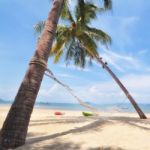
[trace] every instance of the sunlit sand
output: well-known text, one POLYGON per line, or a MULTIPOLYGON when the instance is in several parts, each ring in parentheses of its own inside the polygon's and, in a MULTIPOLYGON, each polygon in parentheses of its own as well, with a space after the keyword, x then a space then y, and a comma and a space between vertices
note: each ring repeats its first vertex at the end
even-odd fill
MULTIPOLYGON (((108 112, 101 112, 99 116, 87 117, 83 117, 81 111, 74 111, 62 110, 65 114, 61 116, 55 116, 54 112, 58 110, 47 109, 35 108, 32 115, 29 127, 28 132, 27 140, 25 145, 21 147, 17 148, 17 150, 30 150, 28 149, 37 150, 45 150, 43 149, 52 150, 80 150, 78 149, 85 150, 150 150, 150 119, 144 120, 139 119, 136 113, 122 113, 116 112, 112 113, 108 112)), ((1 127, 9 108, 8 106, 0 106, 0 127, 1 127)), ((150 118, 150 113, 146 115, 150 118)))

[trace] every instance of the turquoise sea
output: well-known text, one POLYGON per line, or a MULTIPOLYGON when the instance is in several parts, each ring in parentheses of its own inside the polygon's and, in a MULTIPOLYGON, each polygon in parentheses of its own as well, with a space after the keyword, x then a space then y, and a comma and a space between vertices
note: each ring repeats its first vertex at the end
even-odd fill
MULTIPOLYGON (((123 112, 134 112, 134 109, 130 103, 122 103, 106 104, 97 104, 87 103, 90 105, 96 108, 100 111, 109 111, 113 110, 123 112)), ((72 103, 57 103, 41 102, 37 102, 35 105, 35 107, 39 108, 43 108, 58 109, 76 110, 85 110, 87 109, 79 104, 75 103, 76 104, 72 103)), ((147 113, 150 113, 150 104, 138 104, 143 111, 147 113)), ((9 101, 2 100, 0 98, 0 102, 1 106, 3 104, 9 105, 13 102, 9 101)))
MULTIPOLYGON (((132 107, 130 103, 126 103, 122 104, 123 103, 107 104, 95 104, 87 103, 90 105, 96 108, 100 111, 109 111, 114 110, 122 112, 134 112, 134 108, 132 107)), ((87 109, 79 104, 65 103, 38 103, 34 106, 37 107, 49 108, 54 109, 60 109, 75 110, 85 110, 87 109)), ((150 104, 139 104, 140 108, 145 112, 150 113, 150 104)))

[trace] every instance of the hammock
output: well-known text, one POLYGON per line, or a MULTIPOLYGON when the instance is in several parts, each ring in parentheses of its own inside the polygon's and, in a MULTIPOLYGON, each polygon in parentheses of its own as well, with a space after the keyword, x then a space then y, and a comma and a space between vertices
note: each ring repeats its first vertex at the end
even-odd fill
POLYGON ((78 102, 80 105, 90 110, 96 115, 100 114, 99 113, 97 109, 82 101, 79 97, 75 95, 72 89, 67 85, 58 80, 50 69, 46 69, 45 75, 49 77, 65 88, 78 102))

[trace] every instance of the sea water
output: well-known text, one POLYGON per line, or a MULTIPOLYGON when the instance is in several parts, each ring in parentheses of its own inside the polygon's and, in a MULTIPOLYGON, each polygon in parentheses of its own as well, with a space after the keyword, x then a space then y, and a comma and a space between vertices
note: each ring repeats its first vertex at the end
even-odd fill
MULTIPOLYGON (((112 111, 112 110, 120 112, 135 112, 135 110, 131 104, 129 103, 122 103, 106 104, 100 104, 86 103, 91 106, 92 106, 100 111, 112 111)), ((88 109, 84 107, 77 103, 57 103, 41 102, 36 102, 35 107, 42 108, 58 109, 63 110, 61 109, 66 110, 66 109, 69 110, 81 110, 83 111, 88 109)), ((150 104, 138 104, 141 109, 146 113, 150 113, 150 104)), ((4 101, 0 100, 0 104, 2 105, 4 105, 2 104, 9 105, 13 102, 11 101, 4 101)))
MULTIPOLYGON (((113 110, 123 112, 135 112, 135 109, 133 107, 130 103, 126 103, 122 104, 123 103, 106 104, 96 104, 86 103, 89 104, 91 106, 92 106, 100 111, 109 111, 113 110)), ((36 103, 36 107, 40 107, 54 109, 75 110, 87 110, 87 109, 79 104, 67 103, 36 103)), ((138 104, 141 109, 145 112, 150 113, 150 104, 138 104)))

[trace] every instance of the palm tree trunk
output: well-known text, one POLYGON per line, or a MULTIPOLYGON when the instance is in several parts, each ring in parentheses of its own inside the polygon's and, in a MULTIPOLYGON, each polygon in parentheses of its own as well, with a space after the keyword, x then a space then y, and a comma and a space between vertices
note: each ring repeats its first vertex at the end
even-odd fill
POLYGON ((64 1, 65 0, 54 0, 52 8, 50 12, 42 35, 40 41, 39 41, 34 55, 31 61, 28 69, 22 83, 21 84, 17 94, 4 123, 0 133, 0 149, 10 148, 14 148, 23 145, 25 142, 26 137, 30 118, 34 105, 43 77, 51 48, 53 42, 54 36, 57 26, 58 21, 60 14, 64 1))
POLYGON ((145 115, 138 105, 134 99, 130 94, 123 84, 121 82, 117 77, 111 70, 107 65, 108 64, 105 64, 101 58, 97 56, 95 56, 96 59, 103 67, 112 77, 117 83, 119 86, 123 91, 133 106, 141 119, 147 119, 146 115, 145 115))

